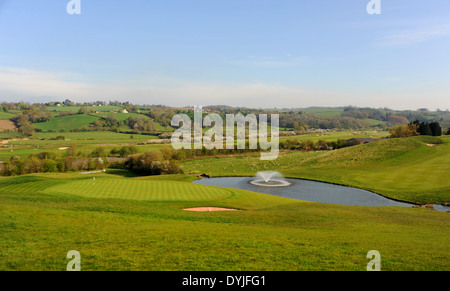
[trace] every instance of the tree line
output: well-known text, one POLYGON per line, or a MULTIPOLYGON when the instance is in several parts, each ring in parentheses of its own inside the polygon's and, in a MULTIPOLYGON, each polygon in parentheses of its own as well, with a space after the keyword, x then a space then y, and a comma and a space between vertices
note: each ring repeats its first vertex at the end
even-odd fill
POLYGON ((178 174, 182 172, 172 155, 168 155, 164 150, 158 151, 151 151, 139 154, 136 146, 124 146, 120 148, 114 148, 108 151, 103 147, 97 147, 90 154, 85 154, 78 150, 77 145, 73 144, 68 148, 66 152, 62 157, 52 152, 42 152, 30 155, 26 158, 21 158, 17 156, 11 157, 7 162, 3 164, 1 169, 0 174, 4 176, 14 176, 35 173, 60 173, 76 171, 83 171, 102 170, 109 167, 126 169, 140 175, 178 174), (110 163, 108 158, 118 157, 120 161, 114 161, 110 163))
POLYGON ((444 134, 450 135, 450 128, 445 132, 444 132, 438 121, 430 122, 421 122, 416 120, 406 125, 397 126, 390 129, 390 137, 394 138, 405 137, 416 136, 421 135, 436 136, 440 136, 444 134))

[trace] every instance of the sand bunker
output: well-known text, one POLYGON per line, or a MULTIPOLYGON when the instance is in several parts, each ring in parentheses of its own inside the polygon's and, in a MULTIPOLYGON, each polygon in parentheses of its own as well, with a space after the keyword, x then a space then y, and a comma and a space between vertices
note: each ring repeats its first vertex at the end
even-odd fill
POLYGON ((427 146, 431 147, 438 146, 436 144, 427 144, 427 146))
POLYGON ((65 150, 69 149, 69 147, 60 147, 59 150, 65 150))
POLYGON ((188 208, 183 210, 190 211, 201 212, 218 211, 240 211, 237 209, 226 208, 216 207, 197 207, 193 208, 188 208))

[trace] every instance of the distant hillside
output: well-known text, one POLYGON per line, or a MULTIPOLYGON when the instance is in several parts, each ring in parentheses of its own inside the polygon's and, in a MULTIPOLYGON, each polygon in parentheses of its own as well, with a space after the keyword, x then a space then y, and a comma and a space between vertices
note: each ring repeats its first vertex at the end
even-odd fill
MULTIPOLYGON (((16 115, 22 115, 37 116, 39 112, 47 123, 37 123, 43 120, 29 120, 37 130, 60 130, 69 131, 89 127, 93 130, 99 130, 126 131, 135 129, 139 132, 165 132, 174 130, 170 125, 172 117, 178 113, 187 114, 192 120, 193 116, 193 107, 174 107, 151 105, 134 105, 127 102, 122 103, 116 102, 107 103, 98 101, 87 103, 75 103, 67 100, 63 102, 53 102, 45 104, 7 103, 0 103, 3 109, 0 113, 0 119, 9 119, 16 115), (141 118, 137 129, 134 120, 128 124, 128 118, 140 118, 142 115, 150 118, 153 123, 144 124, 141 118), (73 115, 80 113, 92 116, 88 118, 75 117, 72 121, 68 116, 63 119, 62 115, 73 115), (97 120, 92 117, 97 117, 102 121, 93 128, 89 125, 97 120), (116 116, 106 122, 102 122, 113 115, 116 116), (129 113, 122 113, 125 109, 129 113)), ((302 108, 262 109, 234 107, 222 105, 204 107, 203 114, 216 113, 224 118, 228 114, 236 114, 240 113, 244 115, 253 114, 279 114, 279 126, 284 131, 294 131, 298 133, 311 132, 317 130, 386 130, 394 126, 406 124, 417 120, 421 122, 439 122, 445 133, 450 127, 450 110, 438 110, 432 111, 424 108, 416 110, 394 110, 387 108, 363 108, 351 106, 335 107, 316 107, 302 108)), ((21 119, 21 123, 15 123, 20 128, 27 124, 27 120, 21 119)), ((24 128, 29 135, 31 128, 24 128)))

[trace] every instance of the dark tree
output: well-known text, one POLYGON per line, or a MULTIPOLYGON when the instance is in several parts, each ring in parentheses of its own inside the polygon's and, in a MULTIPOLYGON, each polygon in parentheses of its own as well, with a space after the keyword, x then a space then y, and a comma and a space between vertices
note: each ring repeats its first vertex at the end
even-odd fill
POLYGON ((442 134, 442 129, 440 125, 436 120, 435 122, 431 122, 429 125, 431 132, 433 136, 441 136, 442 134))
POLYGON ((428 122, 419 122, 420 121, 416 120, 413 122, 409 124, 417 126, 417 132, 421 135, 440 136, 442 135, 442 129, 439 123, 436 121, 430 123, 428 122))

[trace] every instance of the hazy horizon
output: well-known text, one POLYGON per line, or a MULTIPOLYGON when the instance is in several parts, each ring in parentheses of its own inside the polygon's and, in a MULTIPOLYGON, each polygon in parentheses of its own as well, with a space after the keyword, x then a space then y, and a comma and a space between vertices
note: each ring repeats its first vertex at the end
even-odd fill
POLYGON ((159 104, 173 107, 222 104, 236 107, 271 108, 339 107, 348 106, 410 110, 422 108, 447 110, 450 105, 450 2, 443 0, 424 1, 415 0, 381 1, 381 15, 369 15, 366 10, 368 0, 346 2, 342 1, 294 1, 290 0, 210 1, 203 0, 166 3, 159 1, 127 1, 106 5, 102 2, 81 0, 81 15, 69 15, 66 10, 67 1, 20 1, 0 0, 0 101, 46 102, 70 99, 75 102, 102 101, 127 101, 137 104, 159 104))

